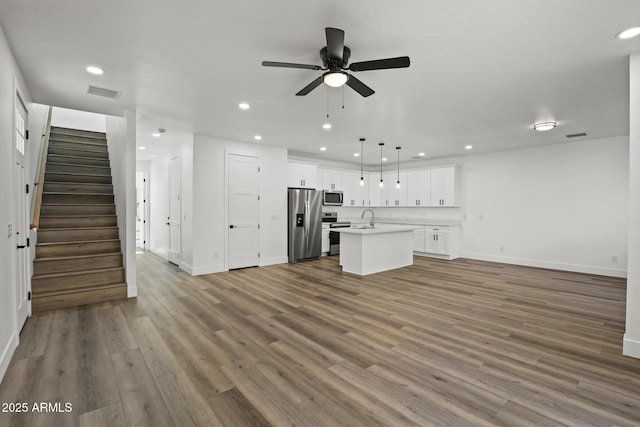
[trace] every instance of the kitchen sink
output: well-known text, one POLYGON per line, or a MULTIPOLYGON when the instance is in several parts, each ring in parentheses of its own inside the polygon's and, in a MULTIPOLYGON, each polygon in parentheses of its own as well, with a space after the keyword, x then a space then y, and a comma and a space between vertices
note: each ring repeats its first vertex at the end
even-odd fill
POLYGON ((375 225, 373 226, 369 224, 357 224, 355 225, 351 225, 351 228, 356 229, 368 229, 375 228, 375 225))

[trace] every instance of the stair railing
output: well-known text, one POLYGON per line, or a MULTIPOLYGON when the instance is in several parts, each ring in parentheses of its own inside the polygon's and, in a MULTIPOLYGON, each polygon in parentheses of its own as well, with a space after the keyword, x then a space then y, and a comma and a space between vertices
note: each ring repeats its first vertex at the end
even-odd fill
POLYGON ((52 112, 52 108, 50 105, 49 109, 45 131, 42 137, 43 138, 42 149, 40 156, 40 162, 38 180, 36 183, 36 194, 33 218, 30 227, 32 229, 39 227, 39 222, 42 200, 43 191, 47 158, 50 135, 52 112))

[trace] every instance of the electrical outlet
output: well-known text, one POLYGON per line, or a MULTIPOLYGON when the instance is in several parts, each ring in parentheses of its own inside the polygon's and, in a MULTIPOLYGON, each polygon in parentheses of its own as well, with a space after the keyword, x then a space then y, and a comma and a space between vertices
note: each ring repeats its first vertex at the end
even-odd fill
POLYGON ((504 252, 504 247, 502 246, 499 247, 500 252, 504 252))
POLYGON ((614 255, 611 258, 611 262, 614 263, 618 263, 618 256, 614 255))
POLYGON ((214 259, 218 259, 218 252, 215 252, 214 255, 214 259))

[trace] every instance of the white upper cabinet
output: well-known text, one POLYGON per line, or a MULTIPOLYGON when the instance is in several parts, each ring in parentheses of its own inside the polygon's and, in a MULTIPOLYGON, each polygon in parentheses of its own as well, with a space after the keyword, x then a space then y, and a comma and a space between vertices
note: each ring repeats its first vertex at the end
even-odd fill
POLYGON ((381 194, 381 201, 383 206, 407 206, 407 173, 401 171, 400 173, 396 172, 387 172, 383 174, 384 184, 381 194), (400 187, 397 186, 398 180, 400 183, 400 187))
POLYGON ((431 201, 431 206, 456 206, 455 193, 456 195, 456 168, 454 166, 441 168, 431 169, 431 193, 430 197, 431 201))
POLYGON ((361 176, 359 172, 342 172, 342 182, 344 201, 344 206, 364 206, 368 204, 368 186, 361 186, 361 176))
POLYGON ((407 206, 430 206, 431 200, 431 170, 412 170, 407 173, 407 188, 408 192, 407 197, 407 206))
POLYGON ((322 179, 322 190, 336 190, 343 191, 343 172, 337 170, 329 169, 321 169, 322 179))
POLYGON ((381 190, 379 186, 380 178, 379 173, 370 172, 372 173, 368 173, 367 181, 364 186, 368 187, 368 206, 383 206, 385 201, 381 201, 381 190))
POLYGON ((318 168, 316 165, 297 163, 288 163, 288 187, 317 189, 318 168))

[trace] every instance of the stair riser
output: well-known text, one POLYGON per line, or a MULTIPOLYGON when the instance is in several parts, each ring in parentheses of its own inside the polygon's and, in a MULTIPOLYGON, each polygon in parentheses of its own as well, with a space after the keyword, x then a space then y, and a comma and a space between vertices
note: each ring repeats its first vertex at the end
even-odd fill
POLYGON ((77 243, 53 245, 36 245, 36 258, 51 257, 58 257, 82 255, 86 255, 112 253, 121 251, 120 244, 120 240, 116 241, 95 242, 85 243, 77 243))
POLYGON ((77 150, 64 148, 60 148, 49 146, 48 154, 51 155, 74 156, 79 157, 84 157, 104 159, 109 159, 108 152, 87 151, 79 149, 77 150))
POLYGON ((99 132, 84 130, 75 129, 60 127, 52 126, 50 133, 52 134, 65 135, 69 135, 85 137, 92 138, 98 138, 105 139, 107 135, 103 132, 99 132))
POLYGON ((88 166, 80 165, 71 165, 63 164, 47 163, 46 168, 46 172, 55 173, 55 172, 70 173, 109 176, 111 175, 111 171, 109 167, 88 166))
POLYGON ((44 216, 68 216, 72 218, 75 216, 102 215, 115 215, 115 205, 66 205, 53 205, 43 204, 41 208, 41 222, 44 216))
POLYGON ((44 230, 52 228, 68 228, 91 227, 106 227, 117 226, 117 216, 98 216, 76 217, 51 217, 41 216, 39 223, 39 230, 44 230))
POLYGON ((86 183, 111 184, 112 180, 111 176, 103 175, 94 175, 72 174, 57 173, 45 172, 45 182, 63 182, 86 183))
MULTIPOLYGON (((108 147, 105 145, 85 144, 80 142, 58 141, 51 140, 49 143, 49 154, 51 149, 51 148, 58 149, 63 149, 80 150, 88 152, 104 153, 108 153, 108 147)), ((87 154, 91 157, 91 153, 87 154)))
POLYGON ((84 288, 89 286, 104 285, 124 282, 124 269, 105 272, 96 272, 77 274, 73 274, 57 277, 40 278, 34 277, 32 280, 32 293, 35 297, 44 293, 67 291, 75 289, 84 288))
POLYGON ((71 204, 114 204, 114 196, 106 194, 91 195, 71 194, 49 194, 43 193, 43 203, 64 204, 66 203, 71 204))
POLYGON ((43 259, 34 261, 34 275, 50 274, 85 270, 89 267, 93 269, 115 268, 122 267, 123 263, 122 258, 122 254, 116 253, 107 255, 98 255, 90 257, 86 257, 75 259, 65 259, 61 260, 57 259, 51 260, 43 259))
POLYGON ((95 240, 116 239, 119 237, 117 228, 76 229, 70 228, 72 229, 56 230, 51 230, 43 229, 38 231, 38 243, 44 243, 67 242, 78 241, 95 240))
POLYGON ((57 163, 71 164, 86 165, 106 167, 110 167, 109 159, 93 158, 89 156, 68 156, 52 154, 49 154, 47 160, 48 162, 57 163))
POLYGON ((77 193, 90 193, 113 194, 113 186, 111 185, 90 184, 68 183, 49 183, 45 182, 44 188, 43 192, 54 192, 77 193))
POLYGON ((50 141, 69 142, 82 143, 86 144, 101 145, 107 146, 107 141, 103 138, 93 138, 89 137, 72 135, 68 135, 57 133, 52 132, 50 135, 50 141))
POLYGON ((33 312, 41 312, 45 310, 72 307, 101 302, 123 299, 127 299, 127 287, 125 283, 122 286, 110 287, 103 289, 98 289, 52 296, 34 297, 32 300, 32 308, 33 312))

